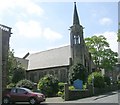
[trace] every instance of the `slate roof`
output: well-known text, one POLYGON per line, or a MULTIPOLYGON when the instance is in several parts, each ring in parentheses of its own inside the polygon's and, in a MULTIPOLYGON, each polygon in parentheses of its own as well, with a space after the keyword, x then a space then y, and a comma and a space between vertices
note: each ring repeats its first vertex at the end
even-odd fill
POLYGON ((53 67, 64 66, 68 66, 69 64, 69 58, 71 57, 70 50, 70 46, 68 45, 69 46, 65 46, 57 48, 44 51, 36 53, 30 54, 26 59, 30 60, 29 61, 28 68, 28 70, 30 70, 40 69, 53 67))

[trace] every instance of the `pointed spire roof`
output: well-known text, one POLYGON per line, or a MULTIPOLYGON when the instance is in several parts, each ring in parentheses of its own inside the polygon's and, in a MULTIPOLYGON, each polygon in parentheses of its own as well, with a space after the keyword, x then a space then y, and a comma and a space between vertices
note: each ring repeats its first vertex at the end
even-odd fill
POLYGON ((80 24, 79 21, 79 19, 77 11, 76 2, 74 2, 74 10, 73 21, 73 25, 76 24, 80 24))

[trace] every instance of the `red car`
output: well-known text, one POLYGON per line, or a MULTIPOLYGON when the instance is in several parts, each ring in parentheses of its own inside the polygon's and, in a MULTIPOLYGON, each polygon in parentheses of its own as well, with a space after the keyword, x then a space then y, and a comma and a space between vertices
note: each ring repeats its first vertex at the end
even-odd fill
POLYGON ((45 100, 45 95, 44 95, 41 93, 37 93, 33 92, 30 90, 26 88, 21 88, 17 87, 19 88, 5 89, 7 90, 3 91, 2 98, 2 103, 5 104, 13 103, 18 102, 29 102, 30 104, 34 104, 42 102, 46 101, 45 100))

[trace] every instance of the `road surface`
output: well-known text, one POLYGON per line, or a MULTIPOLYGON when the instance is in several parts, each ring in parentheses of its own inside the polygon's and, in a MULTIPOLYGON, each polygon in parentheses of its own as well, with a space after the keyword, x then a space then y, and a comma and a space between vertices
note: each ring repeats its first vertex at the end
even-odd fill
MULTIPOLYGON (((60 97, 47 98, 46 101, 47 102, 43 102, 40 104, 38 105, 120 105, 120 92, 116 91, 115 91, 113 92, 112 92, 102 95, 95 96, 81 99, 70 101, 65 101, 60 97)), ((16 103, 19 105, 29 105, 29 103, 16 103)))

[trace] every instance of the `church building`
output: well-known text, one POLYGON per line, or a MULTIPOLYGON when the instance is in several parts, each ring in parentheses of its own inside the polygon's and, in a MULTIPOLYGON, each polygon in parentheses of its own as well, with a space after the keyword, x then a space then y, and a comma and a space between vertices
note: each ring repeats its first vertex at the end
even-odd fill
POLYGON ((69 68, 73 65, 77 63, 81 63, 82 64, 87 68, 89 74, 90 72, 91 74, 93 67, 94 69, 94 64, 92 60, 91 55, 88 50, 87 46, 85 44, 83 33, 83 27, 80 23, 77 11, 76 3, 74 3, 73 23, 73 24, 70 28, 70 45, 61 47, 48 50, 31 54, 24 58, 28 60, 27 78, 28 79, 34 82, 38 82, 40 78, 47 74, 51 74, 55 76, 59 79, 59 81, 63 82, 67 82, 68 80, 68 78, 69 68))

